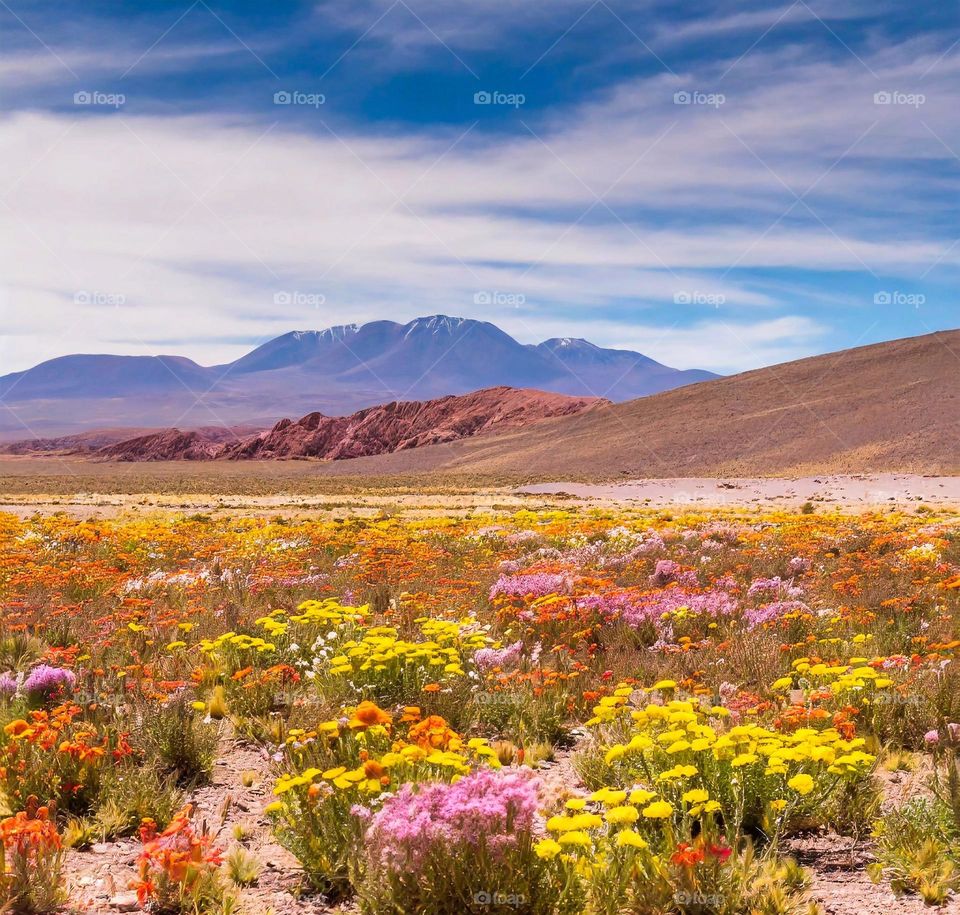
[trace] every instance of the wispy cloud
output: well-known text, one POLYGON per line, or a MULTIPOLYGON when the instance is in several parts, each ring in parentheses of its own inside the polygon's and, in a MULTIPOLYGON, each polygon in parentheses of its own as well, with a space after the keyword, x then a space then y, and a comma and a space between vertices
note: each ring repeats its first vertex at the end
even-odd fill
MULTIPOLYGON (((69 350, 153 351, 183 327, 184 352, 206 363, 230 359, 251 343, 289 329, 443 311, 497 321, 523 338, 581 335, 603 344, 635 347, 666 363, 730 371, 794 357, 838 340, 828 332, 842 322, 847 341, 874 325, 924 329, 907 311, 877 315, 873 297, 881 291, 949 285, 957 270, 955 200, 960 132, 951 108, 960 68, 936 34, 920 33, 899 41, 809 54, 791 41, 763 41, 753 51, 681 57, 673 72, 622 73, 607 84, 544 107, 474 105, 469 79, 457 123, 374 123, 332 97, 312 105, 272 105, 273 80, 228 33, 209 47, 233 63, 234 52, 258 81, 256 90, 225 84, 191 117, 157 104, 163 83, 138 82, 152 105, 41 105, 35 92, 73 86, 50 53, 21 49, 0 68, 27 101, 0 119, 6 178, 0 187, 5 372, 69 350), (900 93, 888 104, 876 93, 900 93)), ((677 22, 672 39, 679 47, 714 33, 761 34, 784 8, 765 4, 737 14, 677 22)), ((210 33, 189 31, 164 41, 143 60, 143 75, 169 68, 188 78, 210 33)), ((505 29, 492 0, 466 13, 449 3, 417 3, 415 12, 464 52, 457 23, 489 14, 491 31, 505 29)), ((105 56, 77 45, 58 47, 78 71, 99 74, 105 56)), ((340 4, 317 9, 345 34, 364 34, 340 4)), ((867 12, 846 3, 833 9, 835 26, 867 12)), ((948 311, 932 301, 922 317, 935 323, 948 311)), ((519 14, 525 22, 546 12, 533 6, 519 14)), ((651 22, 669 32, 651 4, 651 22)))

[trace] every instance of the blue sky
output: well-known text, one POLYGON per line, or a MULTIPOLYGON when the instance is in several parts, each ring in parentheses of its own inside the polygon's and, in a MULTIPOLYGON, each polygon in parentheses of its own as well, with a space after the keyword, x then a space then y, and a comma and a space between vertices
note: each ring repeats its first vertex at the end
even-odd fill
POLYGON ((852 0, 691 4, 570 0, 510 5, 499 0, 332 0, 320 3, 58 3, 1 0, 0 133, 5 166, 0 195, 2 250, 0 373, 68 352, 181 353, 205 363, 223 362, 286 330, 439 312, 491 320, 526 343, 563 335, 638 350, 669 364, 730 372, 831 350, 959 325, 955 287, 960 257, 960 125, 954 113, 960 74, 960 14, 954 5, 852 0))

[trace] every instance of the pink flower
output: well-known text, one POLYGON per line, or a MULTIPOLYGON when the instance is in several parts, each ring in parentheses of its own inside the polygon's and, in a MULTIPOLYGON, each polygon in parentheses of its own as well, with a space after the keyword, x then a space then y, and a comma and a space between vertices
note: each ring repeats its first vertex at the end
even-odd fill
POLYGON ((520 574, 510 576, 502 574, 490 590, 489 597, 491 601, 500 596, 508 597, 537 598, 553 593, 562 594, 568 594, 572 590, 573 582, 570 576, 563 574, 556 573, 534 572, 536 573, 520 574))
POLYGON ((366 832, 368 858, 374 866, 405 874, 418 873, 434 855, 455 849, 467 855, 482 848, 489 854, 500 855, 508 848, 516 845, 518 838, 531 833, 538 804, 537 782, 523 773, 481 769, 462 778, 454 784, 436 783, 417 785, 410 783, 403 785, 396 794, 386 799, 381 809, 374 815, 366 832))
POLYGON ((940 739, 939 733, 936 729, 932 729, 925 734, 924 737, 925 743, 929 746, 933 746, 938 744, 940 739))

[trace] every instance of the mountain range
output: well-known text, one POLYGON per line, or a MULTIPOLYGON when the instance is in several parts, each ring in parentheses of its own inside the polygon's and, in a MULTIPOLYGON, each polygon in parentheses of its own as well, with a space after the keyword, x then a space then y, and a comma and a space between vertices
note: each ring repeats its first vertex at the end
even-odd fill
POLYGON ((316 412, 339 417, 367 407, 395 401, 421 401, 498 386, 529 388, 581 397, 599 397, 619 402, 718 377, 709 371, 672 369, 634 351, 598 347, 583 339, 553 338, 536 345, 522 344, 490 322, 436 315, 401 324, 386 320, 338 326, 319 331, 292 331, 265 343, 231 363, 206 367, 180 355, 132 356, 82 354, 59 357, 0 378, 0 434, 5 440, 76 434, 95 429, 218 426, 243 424, 261 429, 286 416, 316 412))
POLYGON ((132 429, 112 428, 65 437, 28 441, 6 448, 15 454, 64 453, 101 460, 170 461, 224 459, 314 458, 304 472, 309 478, 335 476, 420 479, 426 474, 454 479, 557 480, 673 477, 721 477, 895 472, 937 474, 960 474, 960 389, 956 382, 960 329, 865 346, 763 368, 618 403, 501 387, 421 402, 392 402, 342 418, 310 413, 298 421, 284 420, 268 430, 221 426, 190 430, 164 429, 137 436, 132 429))

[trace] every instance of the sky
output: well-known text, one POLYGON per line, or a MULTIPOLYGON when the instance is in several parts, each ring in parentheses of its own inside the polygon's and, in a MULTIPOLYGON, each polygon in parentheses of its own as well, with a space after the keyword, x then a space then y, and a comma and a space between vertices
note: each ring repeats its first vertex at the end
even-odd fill
POLYGON ((288 330, 442 313, 491 321, 525 343, 563 335, 643 353, 669 365, 728 373, 863 344, 960 326, 956 291, 960 258, 960 6, 862 0, 716 2, 432 0, 329 0, 325 2, 128 2, 0 0, 0 375, 70 352, 177 353, 207 364, 223 363, 288 330))

